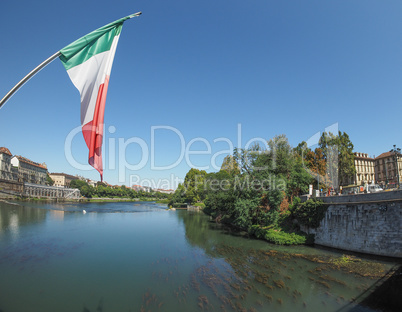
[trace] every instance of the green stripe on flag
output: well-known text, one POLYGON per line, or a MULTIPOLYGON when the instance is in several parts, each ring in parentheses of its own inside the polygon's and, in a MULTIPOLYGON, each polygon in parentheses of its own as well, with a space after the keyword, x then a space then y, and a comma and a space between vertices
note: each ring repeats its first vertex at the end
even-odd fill
POLYGON ((114 29, 91 41, 88 40, 87 36, 84 37, 71 44, 60 51, 63 54, 59 57, 67 71, 70 69, 85 62, 93 56, 100 53, 110 50, 114 37, 119 34, 122 28, 122 24, 118 28, 114 29), (80 40, 86 44, 81 44, 80 40), (65 56, 67 55, 72 55, 69 57, 65 56))
POLYGON ((120 34, 122 28, 123 22, 132 16, 127 16, 107 25, 104 26, 88 34, 77 40, 60 50, 61 55, 60 59, 67 70, 84 62, 96 54, 107 51, 110 49, 114 37, 120 34))

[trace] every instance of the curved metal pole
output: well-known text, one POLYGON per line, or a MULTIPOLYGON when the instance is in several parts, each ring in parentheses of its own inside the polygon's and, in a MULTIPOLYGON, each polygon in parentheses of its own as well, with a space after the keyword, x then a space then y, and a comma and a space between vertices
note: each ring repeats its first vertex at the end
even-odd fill
POLYGON ((55 59, 61 55, 60 51, 58 51, 40 64, 34 69, 29 73, 20 81, 2 98, 0 102, 0 109, 13 95, 20 88, 30 79, 42 69, 50 63, 55 59))
MULTIPOLYGON (((40 64, 28 74, 10 90, 0 101, 0 108, 11 98, 13 94, 17 91, 31 78, 42 69, 50 63, 55 59, 61 55, 61 51, 58 51, 40 64)), ((139 16, 143 13, 142 12, 138 12, 127 17, 130 19, 134 17, 139 16)))

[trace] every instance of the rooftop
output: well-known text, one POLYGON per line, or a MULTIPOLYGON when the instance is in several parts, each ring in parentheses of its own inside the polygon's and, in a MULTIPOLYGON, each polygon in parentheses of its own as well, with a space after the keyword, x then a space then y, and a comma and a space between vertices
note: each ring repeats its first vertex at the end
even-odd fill
POLYGON ((355 152, 354 155, 355 155, 355 159, 373 160, 375 159, 370 157, 369 157, 367 153, 363 153, 355 152))
POLYGON ((395 154, 392 152, 387 152, 383 153, 376 157, 375 159, 379 159, 393 156, 395 154))
POLYGON ((12 156, 12 155, 8 148, 4 147, 0 147, 0 153, 2 153, 6 154, 10 156, 12 156))
POLYGON ((78 179, 78 177, 64 173, 51 173, 48 175, 53 176, 51 175, 56 176, 63 176, 67 178, 69 178, 73 180, 78 179))
POLYGON ((31 165, 34 166, 45 169, 47 170, 47 166, 44 164, 40 164, 35 162, 31 160, 26 158, 19 155, 15 156, 13 157, 15 157, 20 161, 31 165))

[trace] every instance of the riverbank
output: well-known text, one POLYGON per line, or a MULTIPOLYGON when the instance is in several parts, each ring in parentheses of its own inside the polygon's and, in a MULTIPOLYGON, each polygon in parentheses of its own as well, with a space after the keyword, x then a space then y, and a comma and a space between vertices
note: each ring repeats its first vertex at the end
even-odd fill
MULTIPOLYGON (((85 198, 81 201, 86 202, 133 202, 140 201, 140 199, 138 198, 85 198)), ((142 199, 141 201, 143 201, 142 199)))
POLYGON ((81 201, 86 202, 154 202, 158 203, 165 204, 166 202, 162 200, 158 200, 155 198, 121 198, 119 197, 115 198, 111 198, 101 197, 99 198, 86 198, 81 201))
POLYGON ((96 198, 88 198, 82 197, 78 199, 60 198, 51 198, 43 197, 39 198, 35 197, 28 197, 10 196, 5 197, 0 197, 0 201, 7 201, 7 200, 27 202, 84 202, 91 202, 95 203, 106 202, 140 202, 138 201, 145 202, 153 202, 165 204, 166 202, 162 200, 158 200, 155 198, 108 198, 104 197, 96 198))

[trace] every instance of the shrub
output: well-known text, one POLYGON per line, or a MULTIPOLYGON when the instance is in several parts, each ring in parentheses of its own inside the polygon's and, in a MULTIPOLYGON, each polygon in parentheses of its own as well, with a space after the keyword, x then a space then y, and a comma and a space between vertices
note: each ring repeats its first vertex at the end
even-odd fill
POLYGON ((321 201, 312 199, 310 199, 305 202, 297 206, 293 211, 293 216, 297 219, 300 224, 313 228, 317 228, 320 224, 321 221, 324 217, 328 206, 321 201))
POLYGON ((269 228, 265 228, 254 225, 249 228, 249 233, 257 237, 257 238, 267 240, 268 242, 280 245, 294 245, 307 244, 311 243, 311 237, 303 234, 289 233, 276 230, 269 228))
POLYGON ((202 202, 197 202, 199 203, 195 203, 194 206, 201 207, 201 209, 205 208, 205 204, 202 202))
POLYGON ((276 231, 272 229, 266 231, 264 238, 268 241, 275 244, 282 245, 292 245, 305 244, 306 242, 306 237, 295 233, 289 233, 276 231))

